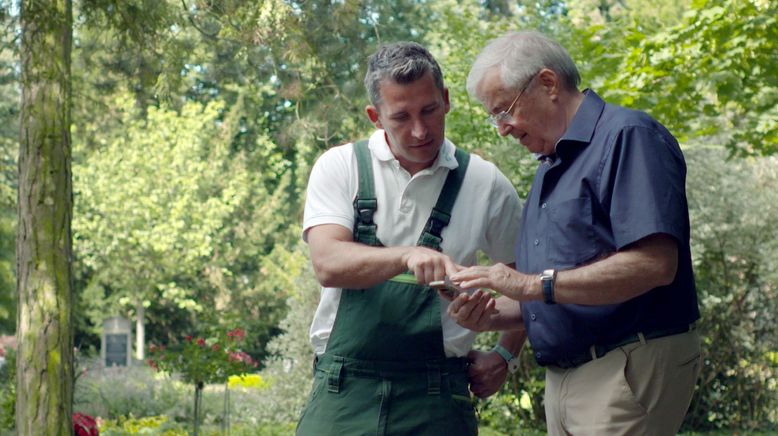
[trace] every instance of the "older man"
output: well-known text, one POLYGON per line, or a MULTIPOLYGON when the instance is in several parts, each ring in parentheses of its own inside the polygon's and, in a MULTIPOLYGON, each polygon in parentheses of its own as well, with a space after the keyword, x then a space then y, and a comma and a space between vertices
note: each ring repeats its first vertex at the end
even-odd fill
POLYGON ((463 270, 451 277, 463 286, 491 288, 504 295, 498 302, 499 314, 494 309, 495 302, 486 293, 459 296, 449 307, 449 313, 462 324, 477 330, 497 329, 509 323, 524 323, 538 363, 546 368, 545 408, 549 435, 670 435, 678 430, 688 407, 700 366, 700 344, 693 324, 699 317, 689 244, 690 232, 685 186, 685 162, 677 141, 661 124, 644 113, 605 103, 593 90, 578 91, 580 76, 574 63, 563 47, 538 32, 508 33, 490 42, 477 57, 468 77, 468 92, 483 103, 500 135, 510 135, 540 160, 524 209, 521 230, 516 247, 516 270, 500 264, 463 270))

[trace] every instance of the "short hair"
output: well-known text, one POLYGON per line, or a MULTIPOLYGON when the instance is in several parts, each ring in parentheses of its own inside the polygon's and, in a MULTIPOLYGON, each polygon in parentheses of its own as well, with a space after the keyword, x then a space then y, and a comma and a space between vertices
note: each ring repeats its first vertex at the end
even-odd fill
POLYGON ((502 85, 508 88, 518 88, 523 85, 542 69, 547 68, 555 72, 561 79, 563 85, 569 90, 577 90, 581 80, 577 67, 567 51, 558 43, 539 32, 534 31, 508 32, 489 42, 475 59, 468 76, 466 86, 468 94, 475 98, 481 100, 476 90, 486 74, 494 68, 499 68, 499 75, 502 81, 502 85))
POLYGON ((436 86, 442 93, 444 89, 444 83, 441 68, 429 51, 419 44, 414 42, 406 42, 402 41, 383 45, 372 55, 368 59, 368 66, 364 81, 371 104, 377 106, 381 102, 380 81, 390 79, 400 84, 406 84, 414 82, 424 76, 427 72, 431 72, 436 86))

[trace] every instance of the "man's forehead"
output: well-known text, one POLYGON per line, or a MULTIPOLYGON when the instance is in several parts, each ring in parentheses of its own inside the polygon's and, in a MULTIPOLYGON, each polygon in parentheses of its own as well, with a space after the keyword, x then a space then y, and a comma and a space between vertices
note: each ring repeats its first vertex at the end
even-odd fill
POLYGON ((509 90, 504 86, 498 70, 500 69, 494 68, 485 73, 477 88, 477 94, 482 103, 487 110, 491 111, 493 110, 502 103, 503 97, 508 94, 510 94, 509 90))

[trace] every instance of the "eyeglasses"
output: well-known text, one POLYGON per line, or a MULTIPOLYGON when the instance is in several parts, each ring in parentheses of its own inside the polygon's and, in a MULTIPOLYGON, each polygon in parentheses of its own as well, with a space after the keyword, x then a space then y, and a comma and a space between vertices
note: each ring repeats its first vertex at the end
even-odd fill
POLYGON ((507 110, 502 111, 496 114, 490 114, 487 118, 489 123, 495 128, 499 128, 502 123, 509 121, 512 116, 511 114, 514 106, 519 99, 533 81, 537 74, 536 72, 527 83, 521 90, 517 96, 513 101, 507 110))

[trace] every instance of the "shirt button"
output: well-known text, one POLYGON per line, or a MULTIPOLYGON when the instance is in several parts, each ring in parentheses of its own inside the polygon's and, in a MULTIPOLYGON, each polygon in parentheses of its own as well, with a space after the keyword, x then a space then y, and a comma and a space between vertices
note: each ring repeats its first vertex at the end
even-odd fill
POLYGON ((545 203, 542 203, 541 208, 544 209, 547 207, 547 203, 543 202, 545 203))
POLYGON ((537 239, 534 240, 534 244, 535 246, 539 245, 539 240, 537 239))
POLYGON ((530 319, 533 321, 535 321, 537 317, 536 318, 536 314, 532 313, 531 315, 530 313, 530 319))

